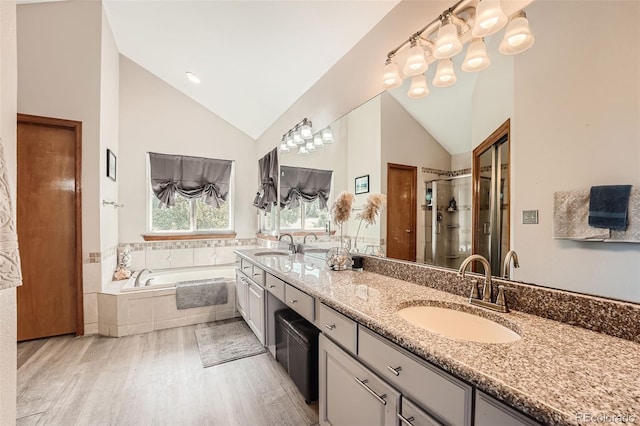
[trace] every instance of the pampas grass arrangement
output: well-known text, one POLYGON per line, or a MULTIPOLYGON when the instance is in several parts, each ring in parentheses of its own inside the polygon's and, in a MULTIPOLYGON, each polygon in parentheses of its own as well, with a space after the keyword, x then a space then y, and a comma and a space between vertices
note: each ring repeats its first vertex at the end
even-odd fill
POLYGON ((357 240, 363 220, 366 224, 365 227, 376 223, 376 218, 380 211, 386 206, 387 198, 385 194, 371 194, 367 197, 367 201, 362 211, 357 214, 355 218, 360 220, 357 232, 355 238, 353 251, 357 252, 357 240))
POLYGON ((345 191, 341 192, 336 200, 333 204, 331 210, 333 214, 333 221, 335 224, 340 226, 340 236, 341 244, 342 246, 343 232, 343 224, 349 220, 351 213, 352 207, 355 197, 352 193, 345 191))

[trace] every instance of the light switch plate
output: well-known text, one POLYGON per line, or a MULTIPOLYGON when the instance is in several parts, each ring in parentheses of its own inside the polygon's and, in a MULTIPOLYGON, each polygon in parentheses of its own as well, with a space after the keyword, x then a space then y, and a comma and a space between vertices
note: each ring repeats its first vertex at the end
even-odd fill
POLYGON ((538 224, 538 210, 523 210, 522 213, 522 223, 525 224, 538 224))

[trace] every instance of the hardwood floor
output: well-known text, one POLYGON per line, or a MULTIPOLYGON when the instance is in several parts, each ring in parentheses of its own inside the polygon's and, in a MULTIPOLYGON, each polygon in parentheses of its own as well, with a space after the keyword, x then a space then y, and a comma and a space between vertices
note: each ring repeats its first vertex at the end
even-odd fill
POLYGON ((282 367, 267 353, 203 369, 199 356, 194 330, 201 325, 170 329, 120 338, 93 336, 79 338, 63 336, 18 343, 17 425, 30 425, 230 425, 312 425, 318 422, 318 404, 308 406, 282 367))

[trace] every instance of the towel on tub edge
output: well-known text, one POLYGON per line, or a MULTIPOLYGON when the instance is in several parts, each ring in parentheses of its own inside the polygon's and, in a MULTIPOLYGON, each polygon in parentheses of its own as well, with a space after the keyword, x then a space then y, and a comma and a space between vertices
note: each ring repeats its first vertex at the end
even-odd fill
POLYGON ((226 279, 221 277, 208 279, 180 282, 176 283, 176 301, 177 309, 184 309, 216 305, 223 305, 227 303, 228 297, 226 279))

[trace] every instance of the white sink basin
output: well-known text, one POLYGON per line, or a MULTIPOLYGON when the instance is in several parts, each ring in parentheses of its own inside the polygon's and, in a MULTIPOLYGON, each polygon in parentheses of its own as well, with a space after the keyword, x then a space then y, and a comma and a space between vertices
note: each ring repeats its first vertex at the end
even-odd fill
POLYGON ((415 306, 402 309, 397 312, 399 316, 414 325, 449 338, 484 343, 509 343, 517 341, 521 338, 516 332, 494 321, 472 314, 452 309, 435 306, 415 306))
POLYGON ((290 254, 289 252, 281 251, 267 251, 263 252, 258 252, 253 255, 257 256, 289 256, 290 254))

